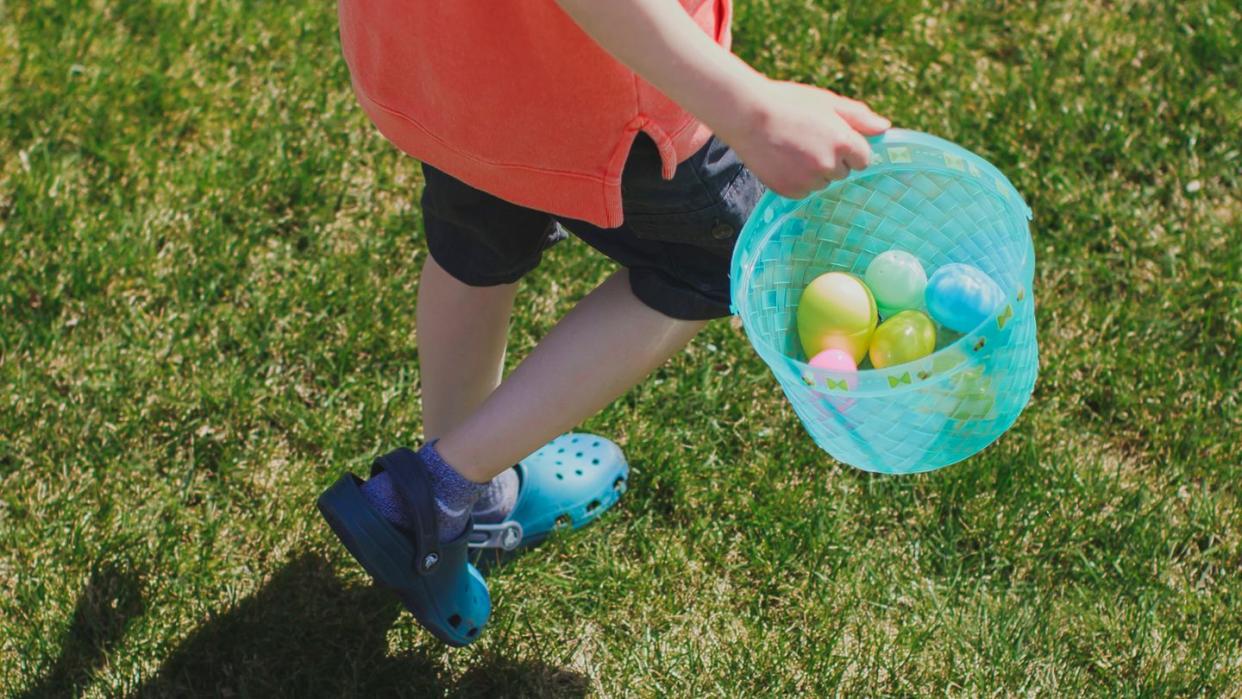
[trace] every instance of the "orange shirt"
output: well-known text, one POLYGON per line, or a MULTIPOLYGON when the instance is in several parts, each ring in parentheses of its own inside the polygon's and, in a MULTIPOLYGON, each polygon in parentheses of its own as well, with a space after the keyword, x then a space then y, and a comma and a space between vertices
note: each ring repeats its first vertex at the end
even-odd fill
MULTIPOLYGON (((711 137, 708 128, 608 54, 551 0, 339 0, 340 37, 357 98, 380 131, 403 151, 479 189, 519 205, 607 227, 618 227, 623 221, 620 187, 622 170, 632 142, 639 131, 647 133, 660 149, 665 177, 671 179, 676 165, 699 149, 711 137)), ((684 8, 709 35, 726 48, 730 45, 731 0, 680 0, 684 8)))

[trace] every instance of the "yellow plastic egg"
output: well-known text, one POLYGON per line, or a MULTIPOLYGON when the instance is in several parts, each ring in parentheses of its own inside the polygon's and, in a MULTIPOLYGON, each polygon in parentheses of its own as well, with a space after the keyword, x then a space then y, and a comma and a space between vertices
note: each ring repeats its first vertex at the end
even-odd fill
POLYGON ((876 302, 867 286, 856 276, 841 272, 830 272, 821 275, 812 281, 803 292, 796 311, 796 319, 799 338, 806 357, 813 357, 828 349, 842 350, 847 353, 858 363, 866 356, 871 337, 877 326, 878 318, 876 302))

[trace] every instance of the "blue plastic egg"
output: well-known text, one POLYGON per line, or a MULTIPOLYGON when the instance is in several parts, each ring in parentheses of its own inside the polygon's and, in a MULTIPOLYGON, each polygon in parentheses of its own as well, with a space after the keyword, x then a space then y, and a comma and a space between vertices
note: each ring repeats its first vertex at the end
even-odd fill
POLYGON ((1003 301, 1003 294, 999 286, 987 275, 976 267, 960 263, 950 263, 942 266, 934 272, 928 281, 925 290, 925 301, 928 312, 937 323, 959 333, 967 333, 975 329, 991 315, 1003 301))

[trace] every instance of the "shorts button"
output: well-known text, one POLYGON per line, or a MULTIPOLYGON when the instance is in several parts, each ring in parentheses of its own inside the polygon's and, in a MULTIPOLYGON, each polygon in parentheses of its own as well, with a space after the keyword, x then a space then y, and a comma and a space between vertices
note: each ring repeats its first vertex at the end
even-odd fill
POLYGON ((727 223, 719 223, 712 229, 711 234, 714 239, 721 240, 727 239, 733 236, 735 231, 734 227, 727 223))

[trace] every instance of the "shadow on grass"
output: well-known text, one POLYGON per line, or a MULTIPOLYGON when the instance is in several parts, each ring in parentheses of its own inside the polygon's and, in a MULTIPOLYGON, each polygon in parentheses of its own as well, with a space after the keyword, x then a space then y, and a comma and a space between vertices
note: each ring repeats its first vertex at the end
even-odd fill
POLYGON ((113 646, 119 641, 129 620, 141 614, 144 608, 139 576, 133 572, 109 563, 98 566, 92 574, 77 601, 70 624, 61 643, 61 654, 54 665, 35 685, 19 697, 75 696, 88 684, 94 671, 103 664, 113 646))
POLYGON ((186 696, 551 696, 582 697, 587 689, 585 676, 538 662, 516 662, 490 655, 483 656, 460 678, 447 677, 441 655, 455 651, 442 646, 389 656, 387 632, 403 609, 391 594, 374 587, 344 587, 323 559, 304 554, 279 571, 261 591, 200 627, 177 648, 154 677, 133 695, 139 697, 186 696))
POLYGON ((486 579, 495 572, 534 550, 539 545, 522 547, 509 552, 497 549, 472 549, 469 553, 469 560, 480 572, 486 579))
MULTIPOLYGON (((588 685, 584 675, 536 661, 518 662, 485 652, 460 677, 450 677, 440 656, 454 651, 436 643, 409 653, 389 656, 387 632, 403 609, 391 594, 374 587, 344 587, 323 558, 308 554, 291 561, 257 593, 220 615, 209 619, 172 651, 154 676, 130 695, 136 697, 404 696, 583 697, 588 685)), ((122 636, 129 621, 144 612, 139 577, 112 566, 98 569, 83 590, 62 645, 62 655, 41 680, 20 697, 74 696, 84 690, 122 636)))

